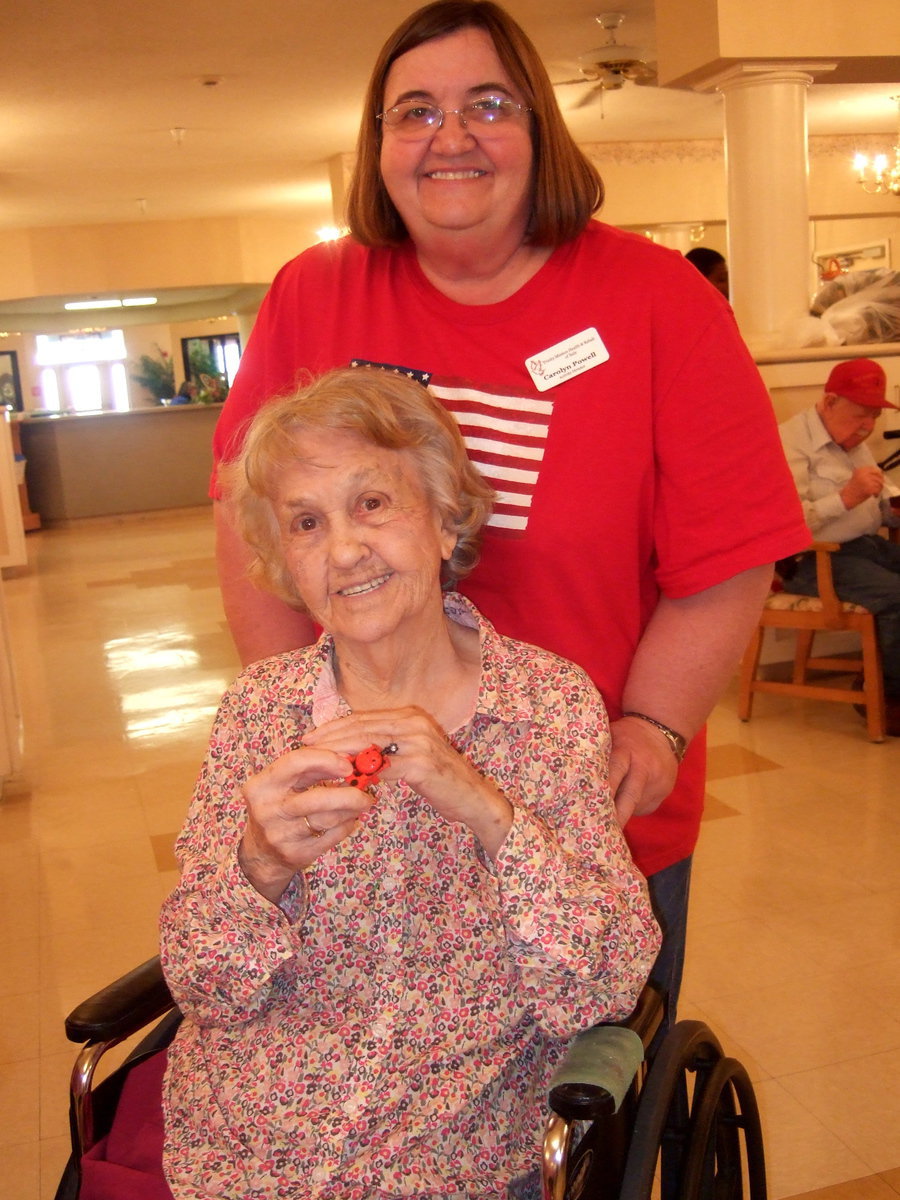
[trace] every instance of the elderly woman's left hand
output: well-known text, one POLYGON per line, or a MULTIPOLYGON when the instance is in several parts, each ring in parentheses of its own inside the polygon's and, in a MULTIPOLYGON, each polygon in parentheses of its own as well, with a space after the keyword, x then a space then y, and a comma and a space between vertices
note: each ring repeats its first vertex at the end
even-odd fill
POLYGON ((489 855, 494 857, 512 825, 513 808, 493 782, 479 774, 469 761, 452 746, 444 732, 432 716, 419 707, 410 707, 360 712, 326 723, 303 736, 303 744, 332 750, 352 757, 372 744, 380 748, 396 745, 397 750, 389 755, 389 763, 377 774, 388 781, 402 779, 448 821, 466 824, 476 835, 489 855))

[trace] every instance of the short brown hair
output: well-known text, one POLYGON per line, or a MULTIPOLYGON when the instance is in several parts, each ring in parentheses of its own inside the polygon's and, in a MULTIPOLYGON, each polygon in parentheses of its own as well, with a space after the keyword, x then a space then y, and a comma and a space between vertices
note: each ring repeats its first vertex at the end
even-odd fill
POLYGON ((576 145, 563 120, 547 73, 535 47, 519 25, 492 0, 437 0, 411 14, 388 39, 377 60, 367 89, 357 147, 356 165, 347 200, 347 220, 351 234, 365 246, 398 246, 409 234, 384 185, 380 172, 381 124, 376 118, 383 109, 386 77, 394 60, 425 42, 468 28, 483 29, 491 38, 500 61, 531 111, 531 131, 534 161, 532 209, 526 235, 530 244, 556 246, 578 235, 603 201, 603 184, 598 172, 576 145))
POLYGON ((273 475, 302 455, 302 434, 326 430, 357 433, 381 448, 408 450, 417 467, 427 496, 446 527, 456 531, 456 546, 443 568, 444 582, 453 582, 467 574, 478 560, 482 529, 495 495, 469 459, 456 421, 426 388, 408 377, 372 367, 334 369, 300 390, 266 403, 254 417, 239 457, 222 468, 225 494, 241 535, 255 553, 249 575, 254 582, 298 609, 303 605, 283 560, 279 528, 271 501, 273 475))

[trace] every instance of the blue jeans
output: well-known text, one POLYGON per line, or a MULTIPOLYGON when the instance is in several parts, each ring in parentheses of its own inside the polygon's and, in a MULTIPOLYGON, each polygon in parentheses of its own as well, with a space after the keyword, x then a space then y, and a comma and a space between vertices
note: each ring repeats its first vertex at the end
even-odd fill
MULTIPOLYGON (((892 543, 877 535, 867 535, 844 543, 832 558, 832 569, 836 592, 841 600, 863 605, 875 615, 878 640, 882 652, 885 694, 892 699, 900 698, 900 544, 892 543)), ((818 595, 814 554, 801 559, 789 581, 789 590, 808 595, 818 595)))
POLYGON ((649 978, 667 997, 666 1017, 653 1045, 654 1050, 668 1030, 675 1022, 684 965, 692 856, 690 856, 648 877, 648 887, 653 910, 663 932, 662 946, 649 978))

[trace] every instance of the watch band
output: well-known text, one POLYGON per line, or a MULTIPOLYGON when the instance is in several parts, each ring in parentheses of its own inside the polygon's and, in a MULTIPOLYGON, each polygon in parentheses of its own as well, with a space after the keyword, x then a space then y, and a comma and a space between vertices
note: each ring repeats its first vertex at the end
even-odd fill
POLYGON ((682 762, 687 746, 687 742, 683 736, 661 722, 645 714, 635 711, 624 711, 621 716, 638 718, 657 728, 667 740, 678 762, 682 762))

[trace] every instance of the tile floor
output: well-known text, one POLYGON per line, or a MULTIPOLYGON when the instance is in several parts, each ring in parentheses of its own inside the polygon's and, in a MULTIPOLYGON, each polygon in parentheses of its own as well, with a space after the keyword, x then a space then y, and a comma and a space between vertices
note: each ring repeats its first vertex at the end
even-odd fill
MULTIPOLYGON (((0 1190, 7 1200, 51 1200, 67 1150, 66 1087, 74 1053, 63 1035, 63 1016, 79 999, 155 952, 155 912, 175 878, 171 851, 218 697, 237 668, 215 587, 209 510, 194 510, 80 522, 28 535, 29 568, 4 583, 27 738, 23 773, 4 787, 0 811, 0 1190)), ((712 716, 708 812, 696 862, 683 1015, 703 1017, 751 1072, 763 1112, 772 1200, 895 1200, 900 1193, 900 855, 900 740, 871 746, 849 707, 760 696, 752 723, 741 725, 729 694, 712 716)))

